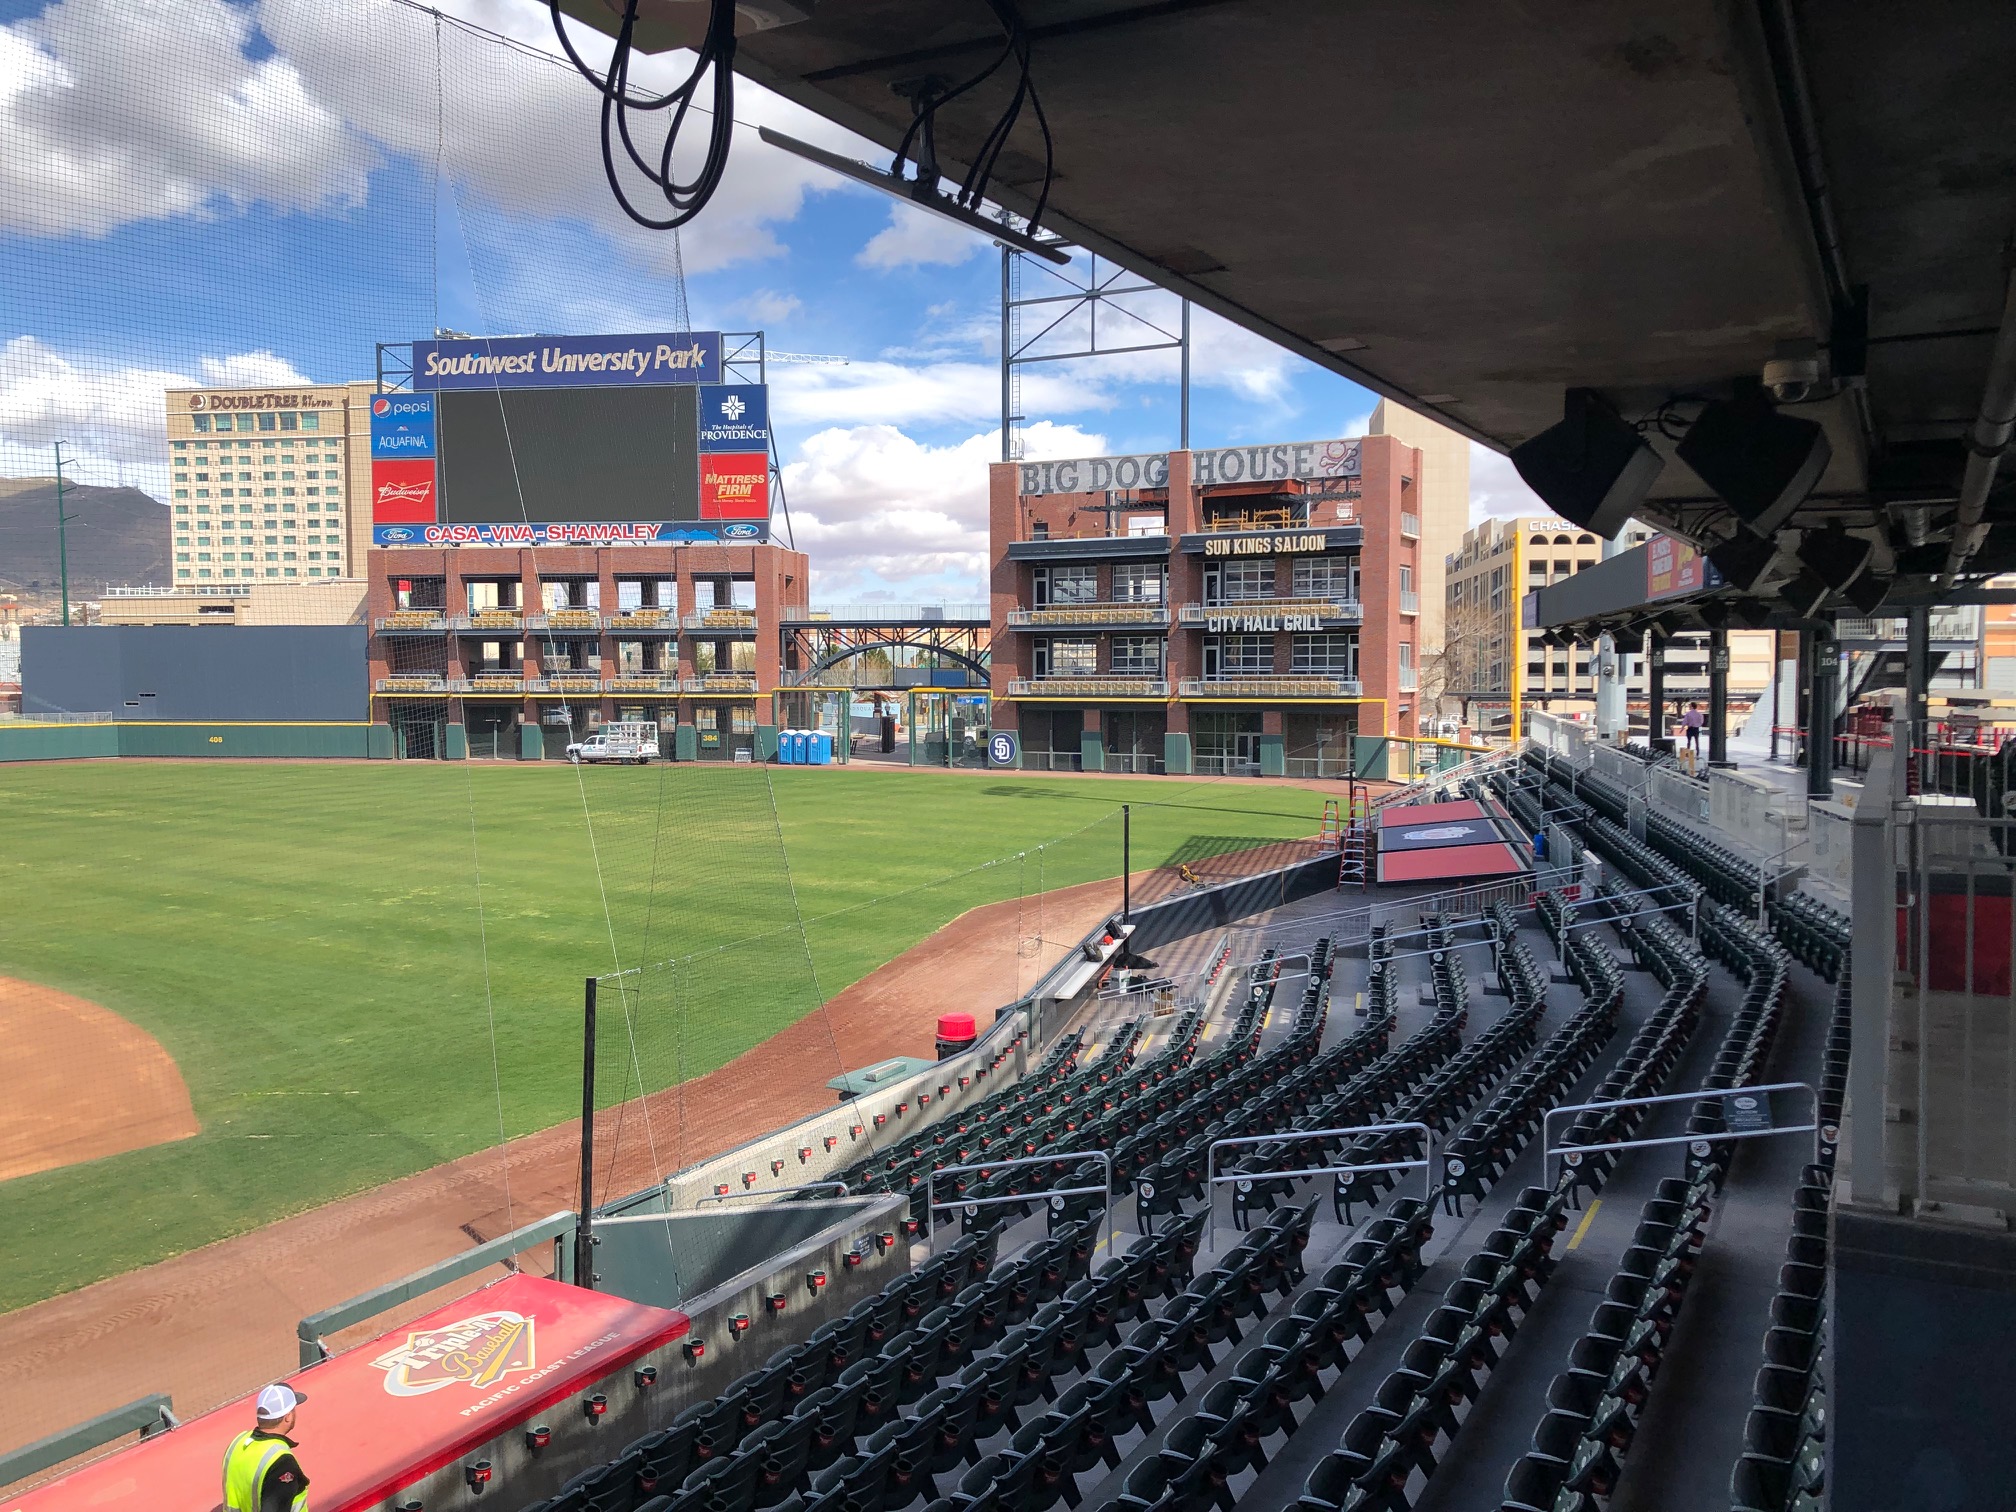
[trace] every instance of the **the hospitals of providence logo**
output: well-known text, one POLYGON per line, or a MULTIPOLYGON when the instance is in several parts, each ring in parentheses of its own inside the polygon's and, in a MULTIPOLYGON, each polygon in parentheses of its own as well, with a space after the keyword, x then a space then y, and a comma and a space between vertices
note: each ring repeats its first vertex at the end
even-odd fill
POLYGON ((739 396, 731 394, 724 399, 721 406, 723 416, 730 421, 739 420, 746 411, 746 406, 739 396))

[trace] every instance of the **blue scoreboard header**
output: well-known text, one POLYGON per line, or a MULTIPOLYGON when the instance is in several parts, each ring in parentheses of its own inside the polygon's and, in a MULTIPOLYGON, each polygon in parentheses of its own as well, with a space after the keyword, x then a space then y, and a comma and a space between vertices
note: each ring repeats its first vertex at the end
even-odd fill
POLYGON ((470 390, 721 384, 723 373, 721 333, 707 331, 590 336, 525 336, 423 341, 412 343, 412 387, 416 390, 470 390))

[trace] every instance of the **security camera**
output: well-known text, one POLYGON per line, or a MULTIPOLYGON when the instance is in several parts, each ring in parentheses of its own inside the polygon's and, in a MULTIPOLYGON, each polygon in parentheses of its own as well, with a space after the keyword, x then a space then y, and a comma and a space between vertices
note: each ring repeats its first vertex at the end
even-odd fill
POLYGON ((1797 355, 1779 355, 1765 362, 1761 375, 1763 384, 1779 403, 1798 403, 1808 398, 1821 379, 1820 361, 1817 352, 1797 355))

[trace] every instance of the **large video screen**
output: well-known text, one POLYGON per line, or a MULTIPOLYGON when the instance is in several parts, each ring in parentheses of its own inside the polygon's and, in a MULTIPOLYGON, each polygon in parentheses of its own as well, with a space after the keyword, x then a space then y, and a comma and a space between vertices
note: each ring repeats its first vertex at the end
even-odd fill
POLYGON ((698 440, 698 390, 692 386, 657 386, 444 391, 437 394, 438 520, 450 524, 537 522, 691 522, 700 519, 700 456, 698 440))

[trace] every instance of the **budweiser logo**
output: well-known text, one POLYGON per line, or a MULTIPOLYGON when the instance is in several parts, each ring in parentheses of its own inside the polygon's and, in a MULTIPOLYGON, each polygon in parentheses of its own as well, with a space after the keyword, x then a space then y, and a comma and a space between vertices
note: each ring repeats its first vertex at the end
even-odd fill
POLYGON ((423 503, 430 497, 433 486, 431 482, 382 483, 377 486, 376 498, 379 503, 402 502, 423 503))
POLYGON ((460 1383, 479 1390, 495 1385, 509 1371, 536 1368, 534 1320, 516 1312, 502 1310, 477 1314, 435 1330, 408 1333, 403 1344, 374 1359, 372 1365, 386 1372, 384 1384, 388 1394, 404 1397, 424 1395, 460 1383))

